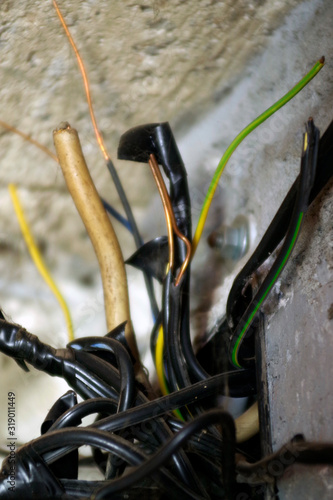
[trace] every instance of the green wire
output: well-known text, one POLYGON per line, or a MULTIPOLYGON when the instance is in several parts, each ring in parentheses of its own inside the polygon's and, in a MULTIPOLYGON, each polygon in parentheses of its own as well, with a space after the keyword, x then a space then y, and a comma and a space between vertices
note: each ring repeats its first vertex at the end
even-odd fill
POLYGON ((194 254, 201 237, 210 206, 220 178, 227 163, 234 151, 245 138, 249 134, 257 127, 288 102, 309 83, 314 76, 320 71, 324 64, 326 58, 322 57, 304 77, 286 94, 274 104, 260 115, 239 133, 226 150, 219 163, 207 192, 202 208, 192 244, 192 258, 194 254))
POLYGON ((230 357, 232 362, 236 367, 240 368, 241 366, 238 360, 240 348, 248 329, 252 322, 254 317, 266 298, 282 271, 289 258, 294 247, 302 224, 303 218, 308 206, 310 192, 312 187, 316 170, 319 138, 320 136, 319 131, 314 125, 312 118, 309 118, 303 140, 303 150, 301 160, 301 164, 298 193, 286 236, 282 247, 278 256, 249 306, 244 314, 231 338, 230 351, 230 357))
POLYGON ((246 323, 238 337, 232 352, 232 362, 236 367, 241 368, 241 366, 238 361, 238 353, 240 345, 246 332, 254 317, 258 310, 261 306, 266 297, 272 288, 285 265, 292 251, 298 236, 304 214, 304 212, 300 212, 299 216, 293 237, 286 253, 279 267, 260 300, 258 302, 248 319, 246 323))

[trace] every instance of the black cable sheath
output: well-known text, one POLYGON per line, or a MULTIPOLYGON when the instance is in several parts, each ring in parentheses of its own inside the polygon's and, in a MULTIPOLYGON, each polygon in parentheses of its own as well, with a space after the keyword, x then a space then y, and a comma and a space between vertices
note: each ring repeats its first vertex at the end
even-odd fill
POLYGON ((111 484, 103 486, 96 494, 92 496, 92 500, 102 500, 108 498, 112 498, 113 494, 129 487, 135 484, 144 478, 148 477, 164 464, 170 457, 174 453, 195 433, 204 428, 213 424, 221 424, 223 440, 223 447, 221 455, 223 482, 225 493, 225 499, 230 500, 234 499, 235 485, 235 427, 233 418, 223 410, 211 410, 191 421, 185 426, 151 457, 140 466, 124 477, 113 481, 111 484))
MULTIPOLYGON (((290 255, 289 253, 291 245, 295 245, 296 240, 300 230, 300 219, 302 223, 303 216, 307 209, 309 200, 309 196, 315 176, 317 162, 319 138, 319 130, 315 127, 312 119, 308 119, 305 143, 302 150, 301 163, 297 195, 294 207, 288 227, 286 236, 281 249, 278 255, 261 285, 255 296, 251 301, 242 317, 230 338, 230 345, 229 350, 231 359, 233 350, 245 325, 247 325, 257 305, 262 303, 275 280, 287 262, 290 255)), ((239 345, 239 353, 238 357, 241 358, 241 350, 244 340, 248 339, 253 332, 253 330, 249 325, 239 345)), ((246 352, 245 357, 252 357, 254 353, 246 352)))
MULTIPOLYGON (((240 318, 237 312, 239 299, 242 298, 242 291, 252 275, 270 255, 275 249, 285 235, 295 202, 299 183, 299 175, 290 189, 256 249, 248 261, 236 277, 229 293, 226 310, 227 314, 228 323, 231 328, 235 327, 240 318)), ((333 174, 333 120, 320 140, 318 154, 317 169, 314 183, 309 196, 309 205, 312 203, 319 193, 331 178, 333 174)))
MULTIPOLYGON (((131 358, 125 347, 118 341, 113 338, 107 337, 86 337, 72 341, 68 346, 69 347, 76 350, 81 350, 94 353, 96 355, 103 354, 114 355, 119 369, 120 381, 120 391, 117 412, 121 412, 124 411, 132 406, 135 396, 135 377, 134 370, 131 358)), ((108 465, 106 469, 108 471, 107 478, 111 479, 112 474, 116 475, 120 469, 121 465, 120 463, 118 467, 112 467, 112 463, 114 463, 113 457, 109 456, 107 460, 108 465)), ((93 450, 95 461, 99 464, 105 461, 103 455, 98 450, 93 450)))
POLYGON ((183 279, 176 287, 171 280, 168 291, 167 298, 169 305, 169 312, 170 310, 169 320, 165 334, 165 340, 167 357, 170 358, 171 367, 174 372, 177 383, 176 389, 180 389, 191 385, 191 381, 189 376, 187 367, 181 347, 181 343, 180 339, 181 335, 181 319, 183 311, 182 305, 183 293, 183 279))
MULTIPOLYGON (((110 364, 92 354, 71 349, 55 349, 43 343, 36 337, 18 325, 14 325, 0 319, 0 350, 13 357, 22 359, 27 361, 37 368, 50 374, 63 377, 83 398, 100 397, 105 397, 118 400, 118 394, 121 388, 121 384, 118 371, 113 368, 110 364)), ((179 456, 174 456, 173 459, 182 480, 188 485, 200 483, 195 479, 195 474, 185 455, 180 452, 179 456)), ((156 432, 161 442, 170 436, 171 431, 163 420, 158 420, 156 426, 156 432)), ((139 403, 146 402, 147 398, 138 391, 139 403)), ((55 457, 49 457, 49 460, 54 461, 55 457)), ((121 415, 127 413, 122 411, 121 415)))
MULTIPOLYGON (((58 448, 66 445, 77 448, 78 446, 87 445, 107 451, 115 455, 124 461, 132 465, 140 465, 146 459, 146 455, 131 443, 117 435, 102 431, 98 429, 72 427, 50 432, 32 441, 24 446, 25 449, 32 449, 34 453, 41 456, 51 452, 58 448)), ((162 469, 156 478, 165 489, 170 488, 180 489, 184 496, 189 491, 193 498, 202 500, 203 497, 195 494, 195 492, 185 487, 166 470, 162 469)), ((191 496, 185 496, 182 498, 191 498, 191 496)))
POLYGON ((120 383, 120 391, 118 413, 127 409, 133 404, 135 393, 135 376, 132 361, 125 347, 118 341, 112 338, 106 337, 83 337, 85 338, 75 340, 68 344, 69 347, 77 351, 81 350, 95 353, 98 357, 98 353, 109 352, 115 355, 118 367, 119 367, 120 383))
MULTIPOLYGON (((109 432, 113 432, 154 419, 161 417, 173 410, 219 394, 223 394, 227 380, 230 387, 233 387, 234 391, 230 396, 235 397, 242 397, 252 395, 256 393, 255 385, 256 381, 255 372, 251 370, 242 370, 232 371, 216 375, 207 380, 198 382, 191 386, 152 401, 149 401, 139 406, 130 409, 125 412, 107 417, 91 424, 90 428, 98 428, 109 432)), ((44 457, 46 462, 54 461, 70 451, 70 447, 66 447, 62 450, 59 450, 50 457, 47 453, 44 457)), ((67 411, 68 415, 73 409, 67 411)))
POLYGON ((103 413, 116 414, 117 410, 118 403, 114 400, 109 398, 92 398, 76 405, 65 412, 55 421, 49 429, 48 432, 68 427, 72 427, 76 426, 80 424, 82 419, 90 415, 98 413, 103 413))
MULTIPOLYGON (((119 392, 121 387, 118 373, 111 365, 91 354, 81 351, 76 351, 76 356, 79 362, 81 363, 104 381, 112 386, 119 392)), ((188 486, 193 485, 200 487, 200 482, 194 477, 196 476, 185 454, 181 452, 179 454, 172 457, 178 471, 179 475, 188 486)), ((171 432, 169 428, 163 420, 157 420, 155 429, 156 435, 160 442, 163 442, 166 438, 170 436, 171 432)), ((139 402, 147 401, 147 399, 142 393, 138 393, 139 402)), ((127 412, 123 411, 117 415, 123 415, 127 412)))

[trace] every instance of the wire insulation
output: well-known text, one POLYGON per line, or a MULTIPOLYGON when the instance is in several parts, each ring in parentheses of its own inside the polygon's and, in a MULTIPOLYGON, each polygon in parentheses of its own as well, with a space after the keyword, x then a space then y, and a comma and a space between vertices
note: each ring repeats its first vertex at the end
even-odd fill
POLYGON ((288 92, 279 100, 260 115, 240 132, 232 142, 223 155, 217 167, 210 185, 207 192, 202 208, 192 244, 192 257, 193 257, 201 237, 211 203, 213 199, 219 180, 230 157, 243 140, 256 128, 282 107, 302 90, 316 75, 320 71, 324 65, 325 60, 323 56, 302 79, 288 92))
POLYGON ((68 334, 69 341, 74 340, 74 334, 72 321, 70 311, 64 298, 52 277, 47 267, 35 242, 18 196, 17 190, 15 184, 9 184, 8 188, 10 193, 13 204, 22 233, 31 257, 41 275, 51 290, 58 301, 63 312, 65 318, 68 334))
POLYGON ((59 161, 67 186, 93 245, 99 263, 102 279, 104 295, 106 320, 108 331, 112 330, 122 323, 126 321, 125 336, 135 358, 139 361, 139 356, 135 338, 131 324, 126 273, 122 253, 115 232, 102 204, 91 177, 83 155, 77 131, 64 123, 60 128, 54 131, 54 141, 59 161))
POLYGON ((259 309, 262 305, 284 268, 293 250, 300 232, 301 225, 307 208, 310 193, 315 176, 319 141, 319 131, 314 125, 312 119, 308 119, 307 129, 304 135, 302 153, 298 196, 297 197, 285 240, 279 254, 255 296, 246 310, 231 336, 230 345, 231 361, 237 368, 241 367, 239 356, 240 348, 246 336, 250 334, 250 327, 255 316, 259 309))

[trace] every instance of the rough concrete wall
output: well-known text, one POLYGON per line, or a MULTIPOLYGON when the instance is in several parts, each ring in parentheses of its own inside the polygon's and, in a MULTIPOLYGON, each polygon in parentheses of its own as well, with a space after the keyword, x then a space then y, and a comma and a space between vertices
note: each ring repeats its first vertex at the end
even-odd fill
MULTIPOLYGON (((266 40, 296 1, 216 2, 185 2, 173 1, 113 2, 101 1, 60 2, 63 12, 82 53, 89 75, 98 120, 111 154, 115 158, 118 140, 122 132, 140 123, 170 120, 172 124, 186 125, 222 92, 230 78, 240 74, 245 63, 263 48, 266 40)), ((81 79, 74 56, 50 1, 1 1, 1 119, 21 129, 52 149, 52 130, 62 121, 68 121, 79 130, 88 162, 97 185, 103 195, 119 205, 94 138, 81 79)), ((47 247, 54 246, 63 251, 73 251, 91 259, 90 248, 67 193, 58 167, 42 154, 16 137, 1 130, 1 151, 2 227, 6 229, 12 220, 12 212, 6 191, 7 182, 14 182, 23 188, 22 195, 38 239, 47 247)), ((125 164, 118 163, 120 172, 134 205, 144 207, 151 195, 153 184, 147 168, 125 164)), ((2 237, 13 246, 20 234, 13 228, 2 237)))
MULTIPOLYGON (((272 447, 274 451, 298 434, 302 434, 306 440, 322 442, 333 441, 332 426, 333 422, 332 409, 333 398, 332 389, 333 369, 331 359, 333 348, 332 336, 333 330, 333 226, 332 222, 333 206, 333 187, 332 181, 313 204, 307 214, 301 236, 295 250, 294 256, 286 268, 276 289, 275 300, 268 320, 265 334, 266 350, 264 359, 267 364, 268 402, 272 440, 272 447)), ((278 482, 279 499, 283 500, 291 498, 298 500, 305 498, 321 498, 327 500, 331 499, 333 484, 333 467, 325 465, 309 466, 295 464, 278 482)))
MULTIPOLYGON (((150 121, 168 120, 173 124, 188 169, 194 216, 196 220, 207 184, 224 150, 233 138, 245 125, 282 95, 325 53, 328 63, 314 82, 273 119, 250 137, 228 166, 206 231, 223 222, 230 223, 238 213, 247 213, 254 219, 254 244, 258 241, 298 172, 301 137, 306 119, 312 114, 323 132, 332 118, 333 44, 331 35, 333 7, 329 0, 282 2, 272 0, 265 2, 175 2, 70 2, 60 5, 83 55, 89 74, 98 120, 113 157, 120 134, 131 126, 150 121)), ((29 260, 13 212, 6 186, 8 182, 16 182, 35 236, 71 303, 78 332, 104 333, 98 271, 90 244, 66 190, 58 167, 41 153, 11 134, 0 133, 1 160, 0 169, 1 303, 8 314, 48 342, 60 345, 65 342, 62 317, 29 260)), ((77 65, 50 2, 18 1, 1 1, 0 87, 1 117, 52 148, 51 130, 65 119, 79 130, 92 174, 101 193, 118 207, 118 202, 94 139, 77 65)), ((193 278, 194 324, 198 330, 211 326, 223 310, 232 279, 228 268, 202 243, 199 248, 193 278)), ((164 232, 163 214, 156 218, 160 200, 150 201, 155 188, 145 166, 118 163, 120 175, 138 216, 145 238, 164 232)), ((37 434, 40 421, 55 398, 63 390, 47 377, 20 372, 16 381, 22 415, 41 409, 33 424, 20 417, 22 440, 37 434), (49 394, 41 406, 40 395, 46 389, 49 394)), ((138 330, 148 331, 146 318, 140 316, 142 293, 140 289, 131 296, 139 306, 134 314, 138 330)), ((18 367, 3 357, 7 372, 4 392, 17 375, 18 367)), ((126 256, 132 252, 133 245, 129 236, 121 234, 126 256)), ((130 274, 130 290, 143 284, 130 274)), ((326 249, 330 242, 323 232, 320 245, 326 249)), ((332 212, 331 203, 325 210, 332 212)))

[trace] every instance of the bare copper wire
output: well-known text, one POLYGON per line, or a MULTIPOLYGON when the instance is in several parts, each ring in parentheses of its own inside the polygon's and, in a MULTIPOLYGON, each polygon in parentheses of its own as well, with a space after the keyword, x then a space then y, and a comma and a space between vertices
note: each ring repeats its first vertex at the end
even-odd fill
MULTIPOLYGON (((68 39, 75 53, 79 67, 82 76, 87 99, 90 114, 97 141, 104 157, 106 161, 111 159, 108 153, 101 134, 98 128, 93 108, 88 77, 82 59, 74 41, 58 6, 56 0, 53 0, 54 7, 68 39)), ((158 165, 155 158, 156 167, 154 163, 155 172, 159 174, 165 189, 167 204, 168 210, 167 211, 171 217, 171 224, 175 233, 185 244, 187 248, 187 253, 175 283, 176 287, 178 285, 190 261, 191 249, 191 244, 187 238, 179 231, 173 212, 170 200, 162 177, 159 171, 158 165)), ((173 245, 170 245, 172 252, 173 252, 173 245)), ((171 262, 173 261, 173 254, 171 254, 172 259, 171 262)), ((168 218, 166 215, 167 223, 168 225, 168 218)))
MULTIPOLYGON (((164 182, 162 175, 159 169, 158 163, 154 154, 151 154, 148 162, 152 171, 159 190, 163 205, 166 216, 167 221, 169 244, 169 259, 170 257, 170 242, 169 233, 170 229, 168 221, 170 219, 171 226, 174 233, 185 243, 187 250, 186 256, 184 260, 175 282, 175 286, 179 286, 178 285, 189 263, 191 255, 191 244, 189 240, 181 233, 177 225, 172 206, 167 189, 164 182)), ((173 242, 172 245, 172 259, 174 259, 174 253, 173 242)))
POLYGON ((16 128, 1 120, 0 121, 0 125, 10 131, 20 136, 26 141, 27 141, 35 146, 41 150, 54 160, 58 162, 58 160, 57 156, 53 153, 46 147, 23 132, 16 128))
POLYGON ((72 37, 65 21, 57 4, 56 0, 53 0, 53 4, 60 21, 64 29, 66 35, 74 51, 79 67, 82 77, 88 105, 91 119, 97 140, 99 146, 106 161, 111 159, 108 153, 101 134, 98 127, 93 108, 89 82, 82 58, 74 41, 72 37))
POLYGON ((154 158, 149 158, 149 164, 159 192, 162 202, 165 214, 167 230, 168 235, 169 251, 169 269, 173 270, 174 260, 174 244, 173 229, 172 220, 169 208, 170 206, 170 201, 169 196, 162 177, 159 170, 158 165, 154 156, 155 155, 150 155, 154 158))

